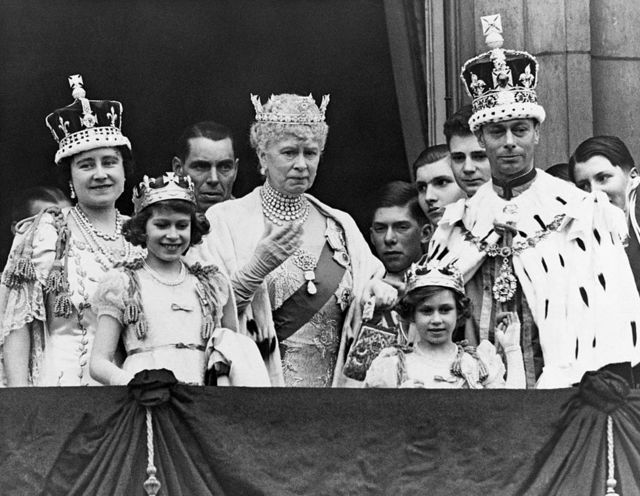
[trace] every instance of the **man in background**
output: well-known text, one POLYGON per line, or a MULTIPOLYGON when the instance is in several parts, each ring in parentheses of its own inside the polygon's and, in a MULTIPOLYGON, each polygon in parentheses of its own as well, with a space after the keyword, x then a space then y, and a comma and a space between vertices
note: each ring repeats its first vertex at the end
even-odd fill
POLYGON ((491 168, 485 151, 480 145, 478 140, 469 127, 469 120, 472 114, 472 105, 465 105, 445 121, 443 130, 451 158, 451 166, 456 182, 470 199, 480 186, 491 179, 491 168))
POLYGON ((227 127, 212 121, 204 121, 192 125, 185 129, 178 141, 177 145, 176 154, 173 158, 172 165, 174 172, 190 176, 194 183, 196 197, 199 212, 204 213, 212 205, 228 200, 232 198, 232 189, 238 172, 238 160, 235 155, 233 136, 227 127))
POLYGON ((394 181, 383 186, 377 196, 377 202, 374 208, 370 230, 370 238, 376 254, 384 264, 386 271, 385 280, 394 285, 402 282, 404 274, 411 264, 418 261, 422 255, 421 242, 421 230, 427 219, 418 203, 418 196, 413 185, 402 181, 394 181))

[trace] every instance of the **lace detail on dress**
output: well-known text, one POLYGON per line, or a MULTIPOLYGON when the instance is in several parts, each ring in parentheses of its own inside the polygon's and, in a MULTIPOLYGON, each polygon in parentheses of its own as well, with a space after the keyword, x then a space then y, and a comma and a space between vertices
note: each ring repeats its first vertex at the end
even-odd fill
POLYGON ((270 273, 266 278, 269 296, 273 311, 277 310, 291 295, 295 293, 300 286, 305 283, 304 276, 301 270, 289 259, 287 260, 270 273))
POLYGON ((309 322, 280 344, 285 385, 289 386, 310 387, 327 387, 331 386, 334 371, 336 364, 344 315, 335 301, 331 300, 320 311, 315 314, 309 322))

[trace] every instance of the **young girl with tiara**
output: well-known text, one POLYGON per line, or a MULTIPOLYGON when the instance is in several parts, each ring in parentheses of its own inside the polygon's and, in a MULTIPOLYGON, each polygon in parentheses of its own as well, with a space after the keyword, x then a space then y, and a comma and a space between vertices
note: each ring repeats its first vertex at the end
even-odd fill
POLYGON ((124 235, 130 243, 148 248, 146 258, 126 264, 107 273, 98 288, 91 303, 98 317, 98 327, 90 363, 91 377, 105 385, 126 385, 140 370, 165 368, 172 371, 180 383, 204 385, 206 371, 211 370, 207 383, 244 386, 269 386, 269 379, 258 349, 252 340, 231 330, 237 328, 237 318, 229 280, 214 266, 186 265, 181 256, 210 230, 205 218, 197 215, 193 185, 189 177, 182 177, 170 172, 155 179, 145 177, 134 193, 134 216, 122 226, 124 235), (126 358, 121 368, 114 363, 114 357, 121 337, 126 351, 126 358))
POLYGON ((506 372, 504 363, 493 344, 484 339, 477 348, 451 341, 454 330, 465 322, 470 313, 470 301, 465 295, 462 274, 453 266, 428 268, 414 264, 406 274, 406 293, 398 305, 400 313, 414 324, 418 339, 412 348, 384 348, 372 363, 365 378, 366 387, 397 388, 463 388, 468 389, 495 388, 525 388, 525 375, 520 340, 520 323, 516 312, 506 312, 497 316, 496 339, 506 360, 506 372))

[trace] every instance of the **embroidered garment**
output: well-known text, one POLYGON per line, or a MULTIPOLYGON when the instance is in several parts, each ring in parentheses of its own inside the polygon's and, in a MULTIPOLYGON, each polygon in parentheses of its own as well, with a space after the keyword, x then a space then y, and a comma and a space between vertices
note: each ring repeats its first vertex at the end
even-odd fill
POLYGON ((244 386, 260 386, 269 385, 266 372, 254 343, 245 337, 221 327, 222 311, 231 294, 231 288, 228 279, 219 271, 209 268, 189 267, 185 278, 181 283, 171 286, 162 283, 150 273, 138 266, 111 270, 101 281, 92 301, 97 317, 108 315, 117 320, 124 329, 122 336, 126 353, 120 383, 125 384, 138 372, 145 369, 165 368, 171 370, 180 382, 198 385, 204 384, 206 370, 214 361, 223 363, 230 371, 231 385, 244 386), (213 303, 212 308, 206 307, 213 320, 213 329, 208 329, 202 310, 202 296, 207 291, 211 292, 213 303), (138 300, 141 304, 132 319, 129 306, 138 300), (200 273, 206 274, 206 278, 196 276, 200 273))
MULTIPOLYGON (((0 288, 0 383, 5 385, 3 347, 6 335, 29 324, 31 339, 30 384, 40 386, 65 386, 98 385, 89 375, 88 363, 96 326, 96 316, 88 301, 95 291, 99 280, 113 264, 111 260, 96 250, 84 239, 78 239, 67 227, 67 216, 71 210, 50 209, 34 218, 15 238, 0 288), (9 273, 26 245, 34 270, 34 278, 9 287, 9 273), (60 268, 64 264, 59 285, 69 290, 63 293, 69 303, 65 315, 55 316, 60 313, 60 301, 55 293, 47 291, 47 280, 54 270, 60 268), (65 249, 66 256, 57 259, 56 254, 65 249)), ((127 244, 131 257, 142 256, 145 251, 127 244)))
POLYGON ((421 350, 419 346, 409 349, 385 348, 372 363, 365 378, 365 386, 373 388, 421 388, 438 389, 442 388, 461 389, 504 388, 506 384, 504 364, 491 343, 484 339, 477 348, 477 358, 464 351, 460 361, 461 375, 452 373, 452 365, 459 351, 457 346, 452 349, 451 355, 440 360, 434 360, 427 357, 421 350), (486 367, 487 378, 482 378, 483 372, 486 367))
MULTIPOLYGON (((206 215, 211 225, 211 234, 205 237, 204 243, 187 252, 187 260, 218 264, 231 276, 250 261, 265 229, 265 222, 260 197, 260 187, 242 198, 217 204, 208 210, 206 215)), ((375 275, 382 276, 384 269, 382 263, 374 257, 353 219, 348 214, 326 206, 309 194, 305 196, 327 219, 327 228, 331 229, 332 222, 344 232, 344 244, 350 261, 352 281, 352 289, 348 287, 347 281, 343 280, 335 292, 335 298, 344 316, 339 335, 339 347, 337 352, 332 382, 333 386, 361 384, 346 378, 341 373, 347 351, 347 341, 353 337, 353 329, 358 328, 361 317, 360 305, 352 302, 361 295, 367 282, 375 275)), ((267 281, 264 281, 256 291, 250 304, 239 315, 241 333, 252 335, 247 328, 248 323, 273 339, 277 339, 273 316, 273 308, 267 281)), ((265 360, 273 386, 285 385, 279 345, 265 360)), ((284 300, 282 295, 272 294, 274 304, 284 300)))
MULTIPOLYGON (((584 372, 597 369, 610 363, 631 362, 634 366, 640 359, 640 345, 637 334, 637 324, 640 320, 640 300, 621 240, 627 238, 623 212, 611 205, 602 193, 588 194, 539 170, 530 187, 509 201, 499 198, 491 184, 484 184, 471 199, 448 206, 431 241, 428 258, 433 263, 455 263, 463 273, 467 284, 485 262, 488 253, 470 238, 490 244, 500 240, 493 223, 504 218, 505 208, 516 211, 516 232, 513 244, 530 245, 513 254, 513 270, 539 332, 539 340, 545 365, 536 386, 544 388, 567 387, 579 382, 584 372), (559 215, 563 219, 556 230, 550 229, 559 215)), ((491 297, 491 288, 484 288, 482 300, 473 303, 481 308, 480 335, 494 325, 490 318, 497 304, 491 297)))
MULTIPOLYGON (((290 258, 268 275, 267 280, 276 333, 278 338, 283 367, 285 385, 305 387, 331 387, 340 341, 340 333, 343 325, 344 309, 340 306, 344 293, 350 293, 352 286, 351 268, 346 258, 333 256, 345 250, 343 240, 335 253, 326 242, 315 271, 318 290, 317 294, 309 294, 303 270, 290 258)), ((331 232, 342 232, 332 219, 327 219, 327 237, 331 239, 331 232)))

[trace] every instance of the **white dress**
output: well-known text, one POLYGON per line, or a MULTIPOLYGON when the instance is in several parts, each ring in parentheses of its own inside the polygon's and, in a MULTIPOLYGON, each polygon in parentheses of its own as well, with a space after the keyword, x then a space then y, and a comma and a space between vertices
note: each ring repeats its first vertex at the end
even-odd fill
MULTIPOLYGON (((90 305, 89 301, 106 271, 112 268, 113 262, 94 246, 90 238, 84 238, 65 230, 70 209, 57 210, 34 217, 15 238, 0 288, 0 385, 5 383, 4 373, 3 348, 6 335, 29 324, 31 337, 31 351, 29 372, 31 384, 37 386, 67 386, 100 385, 90 377, 88 364, 97 322, 96 315, 90 305), (55 309, 57 296, 47 289, 47 280, 56 265, 65 264, 69 306, 67 315, 56 315, 55 309), (9 275, 20 257, 28 258, 32 263, 36 278, 10 286, 9 275), (65 244, 58 243, 62 232, 70 234, 65 244), (66 247, 66 256, 60 253, 66 247)), ((133 247, 123 240, 123 253, 118 255, 124 260, 143 256, 144 250, 133 247)))
POLYGON ((117 320, 123 328, 122 337, 127 355, 121 367, 123 372, 117 383, 126 384, 137 372, 147 369, 170 369, 180 383, 203 386, 206 370, 214 363, 223 365, 227 370, 221 384, 241 386, 269 386, 267 373, 255 343, 250 339, 235 332, 221 327, 223 309, 231 294, 231 286, 226 276, 212 267, 202 271, 200 277, 187 266, 185 277, 179 284, 167 284, 146 269, 129 267, 125 269, 114 269, 106 274, 92 300, 92 305, 98 317, 108 315, 117 320), (132 301, 139 301, 136 319, 130 318, 132 301))

